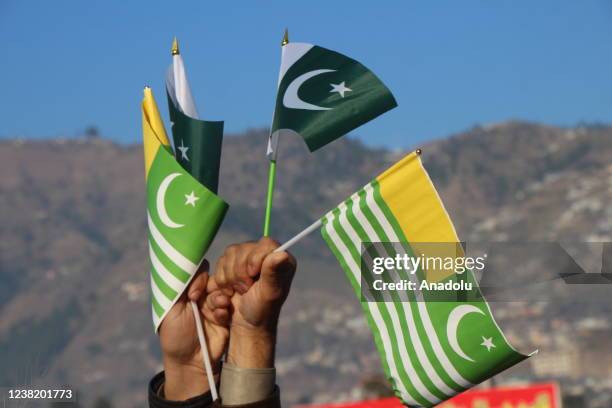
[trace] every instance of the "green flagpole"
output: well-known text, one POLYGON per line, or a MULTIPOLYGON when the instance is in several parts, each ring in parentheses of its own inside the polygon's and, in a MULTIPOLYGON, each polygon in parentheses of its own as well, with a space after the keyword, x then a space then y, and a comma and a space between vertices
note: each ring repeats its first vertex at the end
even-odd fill
POLYGON ((267 194, 265 215, 263 236, 268 237, 270 234, 270 224, 271 214, 273 202, 273 195, 275 183, 276 169, 276 160, 270 160, 269 170, 268 185, 267 194))
MULTIPOLYGON (((270 236, 270 231, 271 215, 273 204, 273 196, 275 184, 276 172, 276 160, 270 160, 269 168, 268 183, 266 202, 266 208, 265 212, 264 225, 263 236, 266 237, 270 236)), ((281 44, 281 47, 289 43, 288 32, 286 28, 284 34, 281 44)))

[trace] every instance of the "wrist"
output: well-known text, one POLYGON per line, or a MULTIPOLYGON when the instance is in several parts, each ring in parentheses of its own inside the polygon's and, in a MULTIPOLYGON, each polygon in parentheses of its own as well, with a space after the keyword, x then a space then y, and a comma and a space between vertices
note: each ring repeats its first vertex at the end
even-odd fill
POLYGON ((241 368, 270 368, 274 367, 274 363, 276 339, 276 323, 268 325, 255 327, 248 325, 232 325, 230 329, 230 341, 226 361, 233 366, 241 368))
POLYGON ((164 370, 165 374, 164 391, 164 399, 172 401, 183 401, 203 394, 209 391, 208 379, 205 371, 201 364, 177 363, 168 359, 164 359, 164 370))

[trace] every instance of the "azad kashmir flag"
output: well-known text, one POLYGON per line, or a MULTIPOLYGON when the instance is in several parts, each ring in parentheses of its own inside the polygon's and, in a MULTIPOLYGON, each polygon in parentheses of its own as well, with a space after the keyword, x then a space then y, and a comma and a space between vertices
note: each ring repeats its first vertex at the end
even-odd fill
POLYGON ((177 162, 170 146, 157 106, 150 88, 145 88, 142 105, 143 121, 143 136, 147 198, 147 208, 149 252, 151 264, 151 296, 153 321, 156 332, 168 312, 188 285, 202 261, 222 222, 228 207, 225 202, 208 188, 202 184, 177 162))
POLYGON ((172 48, 173 62, 166 73, 166 88, 168 100, 169 112, 171 122, 176 159, 188 172, 210 190, 215 193, 217 192, 224 123, 223 121, 208 121, 200 120, 190 89, 182 57, 179 50, 178 43, 175 37, 172 48))
POLYGON ((526 358, 510 345, 494 319, 488 304, 481 295, 471 270, 461 273, 440 264, 422 262, 412 273, 394 263, 382 272, 374 268, 374 259, 402 257, 406 255, 423 259, 456 259, 464 256, 453 225, 421 161, 419 154, 415 152, 407 156, 383 173, 322 218, 322 236, 340 263, 361 302, 378 349, 386 376, 392 385, 396 395, 407 405, 413 407, 432 407, 514 365, 526 358), (402 283, 406 286, 401 290, 381 290, 381 281, 385 283, 402 283), (438 285, 461 288, 439 291, 421 286, 424 281, 426 286, 438 285))
POLYGON ((297 133, 304 139, 311 152, 316 150, 398 105, 387 87, 367 68, 355 60, 336 52, 318 46, 305 43, 289 43, 286 35, 283 44, 275 110, 267 151, 267 155, 270 160, 276 161, 279 134, 297 133))

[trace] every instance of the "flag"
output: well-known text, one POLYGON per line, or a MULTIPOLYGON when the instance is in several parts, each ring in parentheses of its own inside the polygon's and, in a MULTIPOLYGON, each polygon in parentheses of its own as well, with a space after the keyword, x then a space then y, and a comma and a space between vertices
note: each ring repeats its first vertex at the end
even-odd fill
POLYGON ((407 405, 417 407, 431 407, 521 361, 527 357, 517 352, 507 341, 494 319, 487 303, 480 294, 477 285, 454 297, 444 297, 432 290, 419 290, 421 281, 429 283, 476 283, 472 271, 459 274, 439 265, 433 265, 428 269, 421 268, 414 274, 395 266, 381 275, 386 282, 415 281, 415 290, 382 291, 372 297, 372 282, 377 279, 371 268, 372 259, 407 255, 421 257, 459 257, 463 255, 454 227, 417 153, 412 153, 386 171, 322 218, 321 233, 341 265, 362 304, 387 376, 396 394, 407 405))
POLYGON ((305 141, 310 151, 314 151, 398 105, 389 90, 371 71, 355 60, 334 51, 306 43, 285 43, 282 48, 282 54, 275 109, 270 138, 268 144, 267 155, 270 160, 275 160, 279 135, 292 132, 299 134, 305 141))
POLYGON ((173 55, 173 62, 167 71, 166 80, 166 87, 173 138, 177 161, 195 178, 215 194, 218 190, 219 171, 224 125, 223 121, 208 121, 200 120, 190 88, 181 54, 179 52, 177 40, 175 38, 172 51, 173 55))
POLYGON ((224 218, 228 205, 208 188, 204 186, 179 164, 173 154, 153 94, 149 88, 145 88, 142 106, 143 120, 143 137, 146 185, 149 254, 151 263, 150 273, 152 310, 154 326, 157 331, 162 320, 192 279, 224 218))

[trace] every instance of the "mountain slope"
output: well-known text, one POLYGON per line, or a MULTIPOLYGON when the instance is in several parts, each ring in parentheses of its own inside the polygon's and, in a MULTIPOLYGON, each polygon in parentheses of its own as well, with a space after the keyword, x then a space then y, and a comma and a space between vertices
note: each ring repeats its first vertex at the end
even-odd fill
MULTIPOLYGON (((0 233, 0 384, 19 384, 24 382, 67 383, 80 390, 87 401, 100 394, 112 395, 122 408, 142 405, 146 381, 160 366, 157 338, 152 334, 148 301, 144 181, 141 146, 119 146, 100 139, 78 140, 27 141, 9 140, 0 142, 0 209, 4 217, 0 233)), ((424 161, 462 237, 467 240, 551 240, 565 238, 599 241, 612 240, 612 127, 583 127, 565 129, 520 122, 510 122, 471 130, 424 146, 424 161)), ((286 403, 306 402, 313 395, 322 400, 336 398, 341 391, 348 392, 365 375, 381 371, 367 328, 340 268, 315 233, 294 249, 301 265, 281 322, 278 370, 286 403)), ((273 235, 283 242, 407 153, 368 148, 356 141, 344 138, 311 156, 300 139, 281 140, 278 180, 273 217, 273 235)), ((220 193, 231 205, 228 218, 208 257, 214 261, 226 243, 257 238, 261 230, 268 167, 264 155, 267 132, 255 129, 242 135, 225 137, 220 193)), ((534 317, 532 328, 545 331, 552 318, 567 321, 569 325, 583 317, 551 308, 534 317)), ((522 345, 531 341, 519 335, 520 326, 511 315, 501 320, 522 345)), ((527 362, 515 373, 507 374, 538 378, 527 362)), ((606 310, 604 306, 591 311, 596 318, 606 310)))

